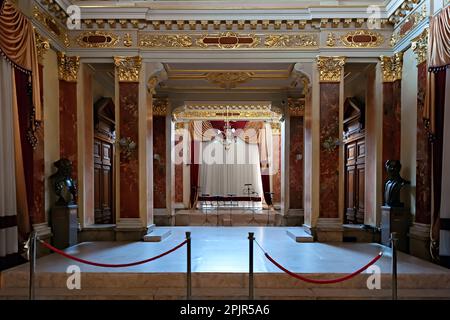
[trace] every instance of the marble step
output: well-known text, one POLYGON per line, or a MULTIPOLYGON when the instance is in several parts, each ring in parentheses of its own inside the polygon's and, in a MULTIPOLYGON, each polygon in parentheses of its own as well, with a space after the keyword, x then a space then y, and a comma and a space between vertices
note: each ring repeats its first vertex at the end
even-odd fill
POLYGON ((288 236, 294 240, 295 241, 301 243, 310 242, 314 242, 314 240, 313 236, 309 234, 302 228, 294 228, 286 231, 288 236))
POLYGON ((156 228, 142 238, 144 242, 160 242, 169 237, 172 233, 170 230, 166 229, 165 229, 156 228))

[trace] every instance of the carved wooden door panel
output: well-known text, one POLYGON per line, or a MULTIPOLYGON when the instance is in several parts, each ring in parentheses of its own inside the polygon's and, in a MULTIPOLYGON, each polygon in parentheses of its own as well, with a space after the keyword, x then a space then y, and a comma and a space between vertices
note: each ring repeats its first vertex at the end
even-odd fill
POLYGON ((357 187, 356 154, 356 143, 351 143, 346 145, 345 150, 346 161, 345 176, 345 193, 346 213, 345 211, 346 222, 351 223, 356 223, 356 194, 355 190, 357 187))
POLYGON ((113 224, 113 179, 112 170, 113 148, 111 144, 95 138, 94 143, 94 204, 95 224, 113 224))

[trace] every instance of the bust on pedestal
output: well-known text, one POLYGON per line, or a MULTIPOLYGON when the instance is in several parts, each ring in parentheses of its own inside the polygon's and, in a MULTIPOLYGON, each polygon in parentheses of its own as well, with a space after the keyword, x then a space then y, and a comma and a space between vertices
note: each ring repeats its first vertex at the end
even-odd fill
POLYGON ((51 222, 53 233, 53 245, 59 249, 63 249, 77 244, 77 240, 78 224, 77 220, 78 212, 78 206, 76 205, 77 197, 77 189, 75 181, 71 178, 72 172, 72 164, 70 160, 63 158, 53 164, 59 170, 53 175, 51 177, 55 193, 58 198, 51 212, 51 222))
POLYGON ((398 249, 405 252, 408 248, 407 235, 409 229, 410 211, 409 209, 404 207, 404 205, 400 200, 400 192, 402 188, 411 182, 404 179, 400 176, 401 164, 399 160, 388 160, 385 165, 386 171, 387 169, 388 178, 385 184, 385 190, 384 194, 385 204, 381 207, 382 211, 381 220, 381 241, 383 245, 390 246, 390 235, 392 232, 396 232, 399 238, 398 245, 398 249))

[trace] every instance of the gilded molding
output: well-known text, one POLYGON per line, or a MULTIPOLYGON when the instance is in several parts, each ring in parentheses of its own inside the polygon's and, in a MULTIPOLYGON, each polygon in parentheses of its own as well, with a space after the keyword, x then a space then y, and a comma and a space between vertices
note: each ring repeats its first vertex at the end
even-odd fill
POLYGON ((58 69, 59 79, 62 80, 69 82, 77 82, 78 75, 80 64, 80 58, 79 56, 75 56, 69 57, 64 54, 66 53, 58 53, 58 69))
POLYGON ((49 49, 50 49, 50 45, 49 40, 40 35, 35 29, 35 35, 37 52, 39 63, 41 63, 42 64, 44 60, 44 57, 49 49))
POLYGON ((214 84, 218 84, 222 88, 226 89, 230 89, 234 88, 239 84, 244 83, 252 79, 252 74, 247 72, 211 72, 207 74, 206 79, 210 82, 214 84))
POLYGON ((143 35, 140 37, 139 44, 140 46, 146 48, 188 48, 193 46, 193 40, 191 36, 187 35, 143 35))
POLYGON ((216 47, 221 49, 225 49, 248 48, 253 48, 257 46, 261 43, 261 38, 254 34, 240 34, 233 32, 227 32, 216 34, 206 34, 200 37, 196 42, 198 46, 203 48, 216 47))
POLYGON ((131 33, 126 33, 123 38, 123 43, 125 47, 132 47, 133 45, 133 40, 130 34, 131 33))
POLYGON ((421 34, 412 41, 412 48, 416 55, 417 60, 417 64, 419 65, 424 62, 427 61, 428 49, 428 40, 429 32, 427 27, 421 34))
POLYGON ((280 135, 281 133, 281 123, 279 122, 272 122, 270 123, 271 127, 273 136, 274 135, 280 135))
POLYGON ((379 33, 366 30, 359 30, 350 32, 340 38, 345 47, 359 48, 373 48, 381 46, 385 40, 383 36, 379 33), (367 39, 370 38, 370 41, 362 41, 362 39, 367 39))
POLYGON ((280 35, 272 34, 274 35, 267 35, 264 42, 266 47, 271 48, 276 48, 283 47, 287 48, 310 47, 317 47, 318 45, 317 36, 313 34, 304 34, 288 35, 284 34, 280 35))
POLYGON ((119 82, 139 82, 140 73, 142 64, 142 59, 139 55, 134 57, 114 57, 114 62, 118 76, 119 82))
POLYGON ((279 121, 282 119, 283 115, 280 110, 271 107, 270 104, 246 104, 242 105, 238 104, 195 104, 187 105, 184 107, 176 109, 173 113, 173 118, 175 121, 192 120, 202 120, 206 119, 211 120, 223 120, 225 116, 230 120, 264 120, 279 121))
POLYGON ((329 57, 319 56, 317 59, 317 64, 320 75, 320 82, 340 82, 342 78, 343 67, 346 61, 346 57, 329 57))
POLYGON ((400 24, 396 28, 391 38, 390 45, 394 48, 399 42, 399 41, 406 37, 410 32, 414 30, 419 23, 426 19, 428 14, 427 7, 426 3, 424 3, 420 11, 418 10, 410 15, 400 24))
POLYGON ((395 54, 395 55, 391 57, 385 56, 380 56, 380 63, 382 71, 383 78, 382 80, 384 83, 389 82, 393 82, 402 79, 403 65, 403 54, 404 53, 400 52, 395 54))
POLYGON ((48 31, 60 39, 66 48, 70 47, 70 42, 68 34, 61 28, 54 18, 45 12, 41 11, 38 6, 34 6, 33 9, 33 15, 34 19, 44 26, 48 31))
POLYGON ((114 47, 118 44, 119 40, 119 36, 115 34, 109 32, 97 31, 91 32, 85 32, 77 37, 76 41, 80 47, 87 48, 109 48, 114 47), (93 38, 101 38, 105 40, 101 42, 91 42, 90 39, 93 38))
POLYGON ((326 43, 328 47, 332 47, 336 46, 336 37, 334 33, 330 32, 327 37, 326 43))

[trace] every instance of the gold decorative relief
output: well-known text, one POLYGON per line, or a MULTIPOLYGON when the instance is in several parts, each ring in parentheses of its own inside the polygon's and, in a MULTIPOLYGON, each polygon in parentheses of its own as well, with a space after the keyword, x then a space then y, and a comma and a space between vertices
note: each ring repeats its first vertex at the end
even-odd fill
POLYGON ((281 133, 281 123, 279 122, 272 122, 270 123, 271 127, 273 136, 274 135, 280 135, 281 133))
POLYGON ((131 36, 130 33, 126 33, 123 38, 123 43, 125 47, 132 47, 133 45, 133 41, 131 36))
POLYGON ((142 59, 139 55, 134 57, 114 57, 114 63, 117 71, 119 82, 139 82, 140 72, 142 64, 142 59))
POLYGON ((212 83, 217 84, 222 88, 226 89, 230 89, 234 88, 239 84, 244 83, 251 79, 252 74, 247 72, 212 72, 207 74, 207 80, 212 83))
POLYGON ((216 47, 222 49, 233 49, 245 47, 246 48, 252 48, 258 46, 261 42, 259 37, 253 34, 245 34, 245 35, 232 32, 227 32, 223 33, 210 35, 204 35, 196 41, 197 45, 203 48, 216 47))
POLYGON ((35 35, 37 52, 39 63, 43 64, 44 57, 47 52, 50 48, 50 44, 48 39, 47 39, 42 36, 35 30, 35 35))
POLYGON ((70 45, 70 41, 67 33, 60 26, 53 17, 48 14, 47 13, 42 11, 36 6, 34 6, 33 9, 33 16, 35 20, 36 20, 46 28, 49 32, 53 34, 61 40, 65 47, 69 47, 70 45))
POLYGON ((76 56, 69 57, 64 54, 66 53, 58 53, 58 69, 59 79, 62 80, 69 82, 75 82, 77 81, 78 73, 80 65, 80 57, 76 56))
POLYGON ((346 59, 345 57, 327 57, 319 56, 317 60, 317 65, 319 70, 320 76, 320 82, 340 82, 342 78, 343 66, 345 65, 346 59))
POLYGON ((412 41, 412 48, 415 53, 417 57, 417 61, 418 65, 426 61, 427 61, 428 49, 428 29, 424 29, 424 31, 417 37, 412 41))
POLYGON ((330 32, 327 37, 327 39, 326 43, 328 47, 334 47, 336 44, 336 37, 334 33, 330 32))
POLYGON ((94 31, 92 32, 85 32, 78 36, 77 42, 80 47, 89 48, 108 48, 113 47, 117 45, 119 41, 119 37, 112 33, 100 31, 94 31))
POLYGON ((153 116, 165 116, 167 115, 168 107, 168 100, 166 99, 154 99, 153 102, 153 116))
POLYGON ((359 30, 357 31, 350 32, 340 38, 345 47, 367 48, 372 48, 381 46, 384 42, 384 37, 380 33, 364 30, 359 30))
POLYGON ((266 36, 265 41, 265 46, 271 48, 279 47, 294 48, 313 47, 317 47, 318 45, 317 39, 316 35, 310 34, 296 34, 292 35, 270 35, 266 36))
POLYGON ((141 47, 150 48, 190 48, 193 44, 193 40, 191 36, 185 35, 143 35, 140 39, 139 43, 141 47))
POLYGON ((295 117, 299 117, 304 116, 305 106, 305 100, 303 99, 298 99, 288 98, 288 111, 289 115, 295 117))
POLYGON ((403 63, 403 54, 404 53, 400 52, 395 54, 395 55, 391 57, 385 56, 380 56, 380 63, 382 71, 383 77, 383 82, 393 82, 402 79, 403 63))

